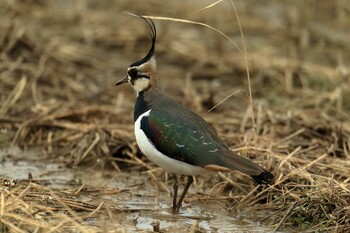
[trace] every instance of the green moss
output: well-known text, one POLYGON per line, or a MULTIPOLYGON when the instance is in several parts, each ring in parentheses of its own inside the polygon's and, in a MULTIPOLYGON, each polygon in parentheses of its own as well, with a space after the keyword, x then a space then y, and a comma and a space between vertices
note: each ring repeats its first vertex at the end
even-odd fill
POLYGON ((0 128, 0 149, 3 149, 8 147, 10 139, 10 136, 7 129, 4 128, 0 128))
POLYGON ((310 77, 308 80, 309 88, 320 91, 331 91, 341 84, 341 80, 340 79, 336 79, 332 80, 328 78, 316 77, 310 77))
POLYGON ((331 214, 336 207, 329 203, 325 203, 321 206, 317 205, 307 198, 306 199, 303 204, 298 206, 294 208, 291 214, 288 218, 288 222, 294 226, 299 228, 306 229, 311 227, 317 225, 318 231, 316 232, 325 232, 326 228, 335 224, 333 220, 329 220, 329 219, 326 213, 331 214))
POLYGON ((293 224, 292 225, 303 228, 304 229, 310 226, 311 222, 308 220, 310 219, 309 212, 307 208, 303 206, 299 206, 295 208, 289 218, 289 222, 293 224))
POLYGON ((8 228, 5 224, 0 222, 0 233, 5 233, 9 232, 8 228))
POLYGON ((343 90, 342 96, 343 102, 343 106, 344 110, 350 110, 350 89, 348 88, 346 89, 345 87, 343 90))

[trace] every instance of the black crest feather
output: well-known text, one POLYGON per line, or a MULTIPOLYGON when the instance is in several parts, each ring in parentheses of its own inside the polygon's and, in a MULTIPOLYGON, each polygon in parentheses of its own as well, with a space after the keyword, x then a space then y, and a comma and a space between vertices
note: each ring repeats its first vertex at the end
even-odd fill
POLYGON ((156 38, 156 28, 154 23, 150 17, 144 17, 140 15, 137 15, 145 21, 150 28, 151 32, 150 33, 152 45, 147 55, 142 59, 138 61, 131 64, 130 67, 137 66, 138 66, 146 62, 153 56, 155 48, 156 38))

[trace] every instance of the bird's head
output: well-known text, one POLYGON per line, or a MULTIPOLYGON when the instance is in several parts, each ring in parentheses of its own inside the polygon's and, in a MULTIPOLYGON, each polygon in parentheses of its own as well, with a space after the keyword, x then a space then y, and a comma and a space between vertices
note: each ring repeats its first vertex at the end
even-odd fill
POLYGON ((155 58, 154 54, 156 38, 156 28, 154 22, 150 18, 146 18, 142 16, 140 16, 147 24, 150 28, 151 34, 150 32, 151 37, 152 45, 147 55, 142 59, 133 63, 128 67, 127 71, 127 75, 122 79, 116 83, 116 86, 127 82, 131 84, 134 89, 137 93, 147 90, 153 85, 157 85, 157 79, 156 81, 157 71, 157 67, 155 58))

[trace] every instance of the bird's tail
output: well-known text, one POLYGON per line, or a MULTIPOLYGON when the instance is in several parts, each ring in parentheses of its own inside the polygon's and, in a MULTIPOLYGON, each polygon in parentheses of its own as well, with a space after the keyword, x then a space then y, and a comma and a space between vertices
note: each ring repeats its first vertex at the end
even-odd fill
POLYGON ((223 155, 223 162, 225 163, 224 166, 232 170, 237 170, 245 174, 250 176, 259 184, 272 184, 274 179, 274 175, 257 164, 249 160, 238 155, 231 151, 226 151, 228 152, 223 155))
POLYGON ((258 175, 251 175, 252 178, 259 184, 272 184, 274 179, 274 175, 268 171, 264 170, 266 171, 262 172, 258 175))

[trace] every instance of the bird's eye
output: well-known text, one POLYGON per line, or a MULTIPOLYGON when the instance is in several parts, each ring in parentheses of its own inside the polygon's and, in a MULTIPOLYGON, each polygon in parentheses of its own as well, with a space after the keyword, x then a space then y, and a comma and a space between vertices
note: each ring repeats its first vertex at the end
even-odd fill
POLYGON ((138 74, 138 71, 135 69, 131 69, 128 71, 128 75, 132 78, 136 78, 138 74))

